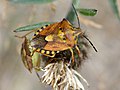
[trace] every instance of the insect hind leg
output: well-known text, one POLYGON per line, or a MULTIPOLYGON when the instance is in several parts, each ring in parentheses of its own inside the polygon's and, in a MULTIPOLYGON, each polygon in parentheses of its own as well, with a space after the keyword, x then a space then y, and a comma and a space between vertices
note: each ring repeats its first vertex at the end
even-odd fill
POLYGON ((72 48, 69 49, 72 55, 72 63, 74 63, 75 59, 74 58, 74 54, 72 48))
POLYGON ((39 80, 40 82, 41 80, 41 79, 37 71, 35 71, 36 74, 39 80))

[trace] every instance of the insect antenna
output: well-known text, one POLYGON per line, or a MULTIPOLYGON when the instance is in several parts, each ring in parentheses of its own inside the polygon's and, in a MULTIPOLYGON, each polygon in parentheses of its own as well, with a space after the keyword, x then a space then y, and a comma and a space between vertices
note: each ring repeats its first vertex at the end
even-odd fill
POLYGON ((89 42, 95 51, 98 52, 97 50, 91 41, 84 35, 83 36, 84 38, 89 41, 89 42))
MULTIPOLYGON (((75 14, 77 18, 79 29, 80 27, 80 22, 79 17, 75 8, 73 4, 72 5, 73 9, 75 14)), ((88 41, 96 52, 99 52, 97 50, 91 41, 83 34, 83 36, 87 41, 88 39, 88 41)))

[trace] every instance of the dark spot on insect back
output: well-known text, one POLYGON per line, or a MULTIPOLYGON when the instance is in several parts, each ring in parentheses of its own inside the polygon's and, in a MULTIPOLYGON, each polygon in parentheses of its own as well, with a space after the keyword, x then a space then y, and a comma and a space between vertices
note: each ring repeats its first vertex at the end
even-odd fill
POLYGON ((42 26, 41 29, 44 29, 42 26))
POLYGON ((46 28, 48 25, 45 25, 46 28))
POLYGON ((40 30, 37 30, 37 32, 40 32, 40 30))
POLYGON ((36 36, 36 34, 33 35, 36 36))
POLYGON ((44 49, 40 49, 40 51, 38 52, 40 52, 44 49))
POLYGON ((66 40, 65 36, 63 39, 64 40, 66 40))
POLYGON ((61 26, 59 29, 62 30, 61 26))
POLYGON ((53 55, 52 51, 51 50, 49 55, 53 55))

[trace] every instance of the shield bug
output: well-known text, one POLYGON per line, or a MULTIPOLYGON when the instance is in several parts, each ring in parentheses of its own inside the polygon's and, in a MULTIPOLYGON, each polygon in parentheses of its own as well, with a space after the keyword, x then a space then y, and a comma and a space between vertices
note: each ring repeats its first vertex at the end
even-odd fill
MULTIPOLYGON (((70 50, 73 63, 74 61, 74 57, 73 48, 74 46, 80 56, 80 51, 77 45, 78 38, 79 34, 82 38, 83 37, 88 40, 91 45, 92 45, 95 50, 96 51, 97 51, 96 49, 89 39, 85 36, 80 27, 80 23, 78 17, 78 16, 75 9, 74 9, 75 13, 76 14, 79 26, 78 28, 73 27, 73 26, 68 20, 64 18, 61 22, 57 22, 50 25, 46 25, 40 28, 36 28, 36 29, 32 31, 35 31, 34 37, 30 40, 30 46, 32 47, 32 51, 31 56, 36 52, 41 53, 43 55, 50 57, 55 57, 56 53, 57 53, 61 52, 59 51, 70 50)), ((26 34, 27 35, 30 33, 26 34)), ((74 6, 72 7, 74 8, 74 6)))
POLYGON ((87 39, 93 47, 96 50, 92 43, 91 42, 84 34, 81 30, 80 27, 78 28, 73 27, 71 23, 66 19, 64 19, 60 22, 51 24, 52 25, 47 25, 43 27, 39 28, 41 29, 38 28, 34 31, 36 31, 33 38, 32 38, 30 42, 30 46, 32 47, 33 53, 31 55, 35 52, 41 53, 41 54, 49 57, 53 57, 58 53, 61 51, 67 50, 69 49, 71 53, 72 57, 72 61, 74 62, 74 54, 72 48, 75 47, 78 53, 78 55, 80 55, 80 51, 77 45, 78 37, 79 34, 81 37, 85 37, 85 39, 87 39))
POLYGON ((56 23, 50 25, 45 28, 41 27, 43 28, 37 30, 37 31, 34 35, 34 36, 31 41, 32 43, 31 47, 32 46, 34 50, 34 52, 38 52, 42 54, 50 57, 54 57, 56 53, 59 53, 57 52, 67 50, 69 49, 71 51, 72 55, 72 60, 74 61, 73 51, 72 48, 75 46, 76 48, 78 51, 80 53, 77 46, 76 47, 75 45, 77 44, 77 39, 75 40, 76 37, 80 34, 82 33, 80 32, 78 32, 77 28, 73 28, 73 27, 68 20, 64 19, 60 22, 56 23), (44 38, 44 41, 42 42, 38 39, 43 38, 44 38))
POLYGON ((94 48, 96 50, 92 43, 91 42, 84 34, 81 30, 80 27, 78 28, 73 27, 71 23, 66 19, 63 19, 61 22, 55 23, 43 28, 42 26, 42 28, 37 30, 37 31, 34 35, 34 36, 31 41, 33 42, 35 41, 36 43, 36 41, 40 43, 30 45, 33 47, 35 52, 38 52, 42 54, 50 57, 54 57, 56 53, 62 51, 67 50, 69 49, 71 53, 72 57, 72 61, 74 62, 74 54, 72 48, 75 47, 79 55, 80 55, 80 51, 77 45, 78 35, 79 35, 86 38, 94 48), (43 37, 44 37, 44 41, 45 40, 44 42, 39 42, 39 39, 39 38, 43 37), (41 45, 45 42, 47 42, 43 45, 41 45))

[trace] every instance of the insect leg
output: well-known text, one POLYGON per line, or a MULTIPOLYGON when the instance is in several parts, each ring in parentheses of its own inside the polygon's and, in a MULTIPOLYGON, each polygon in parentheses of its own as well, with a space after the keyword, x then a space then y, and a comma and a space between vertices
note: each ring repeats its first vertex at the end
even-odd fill
POLYGON ((76 45, 75 47, 78 53, 79 57, 81 57, 80 54, 81 53, 79 47, 76 45))
POLYGON ((69 48, 72 55, 72 63, 74 63, 74 54, 72 48, 69 48))
POLYGON ((15 37, 21 38, 25 38, 25 37, 33 32, 35 32, 33 31, 35 30, 31 31, 22 36, 19 36, 15 35, 15 37))
POLYGON ((41 79, 37 71, 35 71, 37 76, 39 80, 40 82, 41 80, 41 79))

